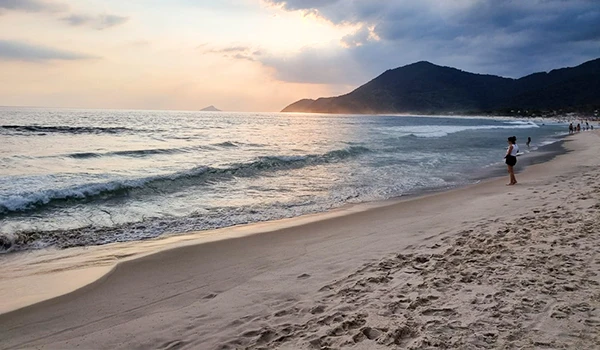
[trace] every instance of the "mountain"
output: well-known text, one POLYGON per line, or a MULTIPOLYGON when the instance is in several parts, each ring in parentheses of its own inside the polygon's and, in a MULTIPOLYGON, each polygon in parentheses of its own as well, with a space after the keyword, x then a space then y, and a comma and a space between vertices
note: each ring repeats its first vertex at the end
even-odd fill
POLYGON ((492 75, 475 74, 448 67, 444 67, 423 61, 387 71, 351 92, 342 96, 300 100, 286 107, 282 112, 345 113, 360 114, 393 113, 420 113, 424 114, 453 112, 466 113, 488 112, 515 109, 533 109, 544 110, 551 109, 588 110, 600 107, 600 59, 596 59, 572 68, 565 68, 534 74, 518 79, 505 78, 492 75))
POLYGON ((200 110, 201 111, 209 111, 220 112, 221 110, 216 108, 216 107, 212 105, 207 107, 206 107, 200 110))

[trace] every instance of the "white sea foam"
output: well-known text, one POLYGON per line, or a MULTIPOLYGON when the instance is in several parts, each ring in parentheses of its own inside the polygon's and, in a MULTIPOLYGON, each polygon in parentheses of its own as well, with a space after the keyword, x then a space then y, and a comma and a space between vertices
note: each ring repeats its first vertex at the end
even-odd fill
POLYGON ((481 130, 504 129, 517 129, 540 128, 536 123, 520 122, 518 124, 508 125, 483 125, 467 126, 445 125, 433 125, 411 126, 403 126, 387 128, 387 132, 392 132, 400 136, 412 136, 424 138, 436 138, 448 136, 450 134, 471 130, 481 130))
POLYGON ((506 122, 509 124, 518 125, 531 125, 537 127, 539 126, 535 123, 531 121, 522 121, 516 120, 518 121, 510 121, 506 122))

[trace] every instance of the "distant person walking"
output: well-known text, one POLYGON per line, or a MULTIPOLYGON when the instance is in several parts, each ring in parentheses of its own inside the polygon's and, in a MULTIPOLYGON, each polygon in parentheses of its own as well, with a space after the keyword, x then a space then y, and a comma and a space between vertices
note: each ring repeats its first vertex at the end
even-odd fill
POLYGON ((531 141, 531 137, 528 137, 526 144, 526 145, 529 149, 531 141))
POLYGON ((509 145, 505 157, 505 162, 507 165, 510 181, 507 186, 518 184, 514 172, 514 167, 517 162, 517 155, 519 148, 515 141, 517 140, 516 136, 508 137, 507 141, 509 145))
POLYGON ((573 134, 574 132, 574 130, 573 123, 570 123, 569 128, 569 134, 573 134))
POLYGON ((581 130, 581 125, 578 123, 576 127, 576 131, 578 134, 581 130))

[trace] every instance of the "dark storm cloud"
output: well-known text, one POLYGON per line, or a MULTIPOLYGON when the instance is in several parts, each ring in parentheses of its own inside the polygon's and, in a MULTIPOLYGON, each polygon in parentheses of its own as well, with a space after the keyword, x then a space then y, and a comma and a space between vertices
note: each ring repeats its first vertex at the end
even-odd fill
POLYGON ((301 1, 266 0, 266 2, 290 10, 297 10, 314 13, 334 24, 351 24, 361 26, 358 31, 342 39, 342 46, 319 50, 331 52, 316 54, 314 48, 306 49, 295 58, 296 66, 289 65, 290 58, 270 57, 261 61, 277 70, 280 77, 295 81, 305 81, 315 76, 314 82, 322 81, 322 76, 342 74, 332 81, 357 84, 385 70, 420 60, 427 60, 437 64, 457 67, 468 71, 518 77, 534 72, 575 65, 600 56, 600 0, 543 0, 523 1, 501 0, 449 0, 444 2, 429 0, 375 0, 301 1), (335 58, 348 65, 348 69, 357 70, 348 75, 346 70, 337 68, 333 71, 319 72, 330 69, 328 61, 335 58), (279 72, 284 68, 296 72, 279 72))
POLYGON ((55 60, 79 60, 97 58, 89 55, 38 45, 15 41, 5 40, 0 40, 0 60, 25 61, 41 62, 55 60))
POLYGON ((30 12, 57 12, 66 10, 68 7, 62 3, 58 3, 50 1, 34 0, 0 0, 0 14, 4 10, 8 10, 30 12))
POLYGON ((88 26, 98 30, 102 30, 123 24, 128 21, 128 17, 106 14, 105 15, 93 16, 78 14, 73 14, 69 16, 61 19, 72 26, 88 26))

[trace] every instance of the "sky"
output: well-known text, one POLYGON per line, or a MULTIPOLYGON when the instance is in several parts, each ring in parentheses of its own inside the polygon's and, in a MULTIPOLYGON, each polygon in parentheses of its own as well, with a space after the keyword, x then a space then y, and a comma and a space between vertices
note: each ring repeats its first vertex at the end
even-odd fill
POLYGON ((600 56, 600 0, 277 0, 0 0, 0 105, 84 108, 197 110, 212 105, 226 111, 276 112, 298 99, 340 95, 349 92, 387 70, 422 60, 471 72, 517 78, 536 72, 577 65, 600 56))

